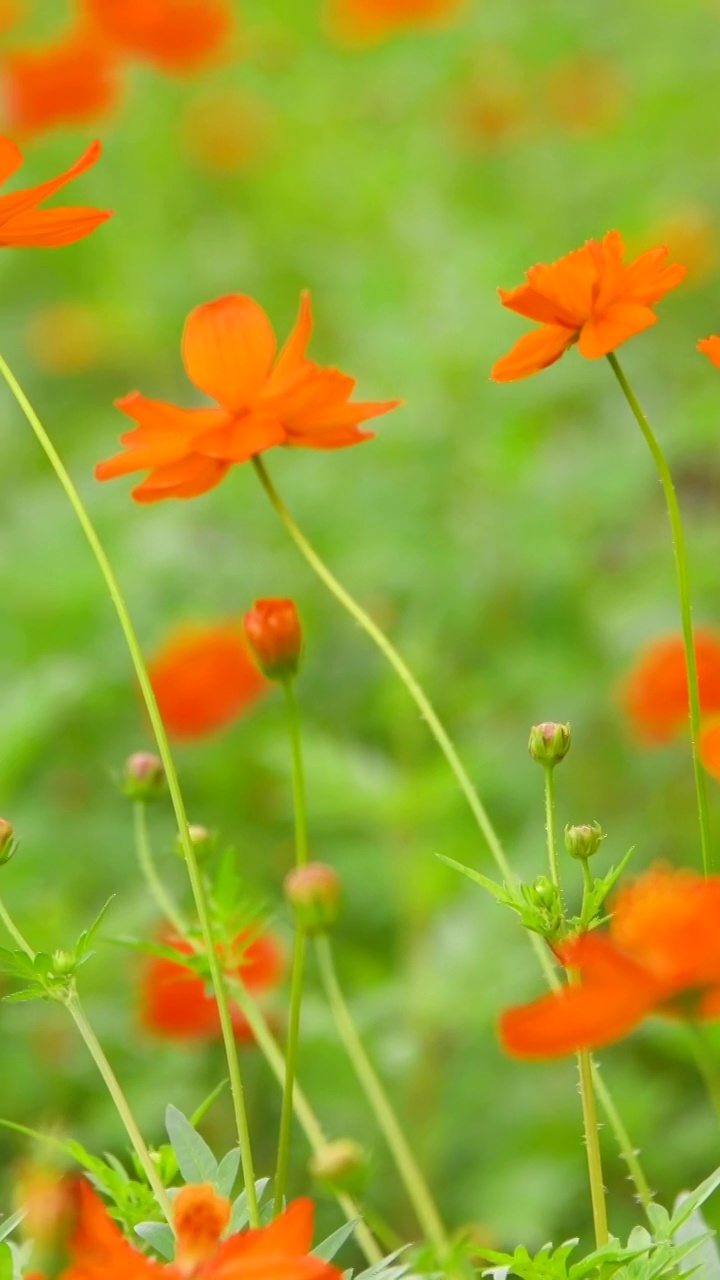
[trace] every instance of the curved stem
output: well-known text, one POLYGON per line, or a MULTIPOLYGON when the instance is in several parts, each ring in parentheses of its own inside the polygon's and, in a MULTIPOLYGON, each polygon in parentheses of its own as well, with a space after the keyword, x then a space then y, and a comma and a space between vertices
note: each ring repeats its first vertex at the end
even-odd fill
POLYGON ((686 544, 680 510, 670 467, 658 440, 615 354, 611 352, 607 357, 609 363, 650 450, 663 488, 672 534, 689 695, 691 745, 701 839, 703 869, 707 875, 713 864, 709 812, 705 777, 699 757, 699 741, 701 712, 697 665, 693 632, 689 569, 686 544))
POLYGON ((71 505, 99 567, 119 619, 164 767, 192 891, 206 948, 208 964, 216 997, 227 1061, 251 1225, 258 1226, 259 1218, 252 1153, 239 1064, 222 967, 215 943, 207 897, 190 833, 184 801, 168 738, 159 710, 147 669, 129 611, 113 569, 79 493, 36 412, 2 356, 0 356, 0 371, 46 455, 71 505))
POLYGON ((328 936, 320 936, 315 939, 316 955, 323 985, 340 1036, 352 1065, 387 1143, 425 1236, 437 1248, 440 1259, 447 1254, 449 1244, 448 1237, 431 1193, 378 1076, 365 1050, 338 982, 331 945, 328 936))
POLYGON ((147 825, 146 803, 137 800, 133 805, 135 844, 139 865, 151 892, 160 910, 172 925, 179 936, 184 937, 187 933, 187 925, 170 895, 158 873, 152 853, 147 825))

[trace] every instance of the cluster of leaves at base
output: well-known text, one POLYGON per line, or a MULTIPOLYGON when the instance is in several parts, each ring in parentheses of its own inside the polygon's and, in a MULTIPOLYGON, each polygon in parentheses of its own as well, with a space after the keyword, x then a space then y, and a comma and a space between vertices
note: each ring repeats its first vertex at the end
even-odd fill
POLYGON ((18 979, 24 983, 23 987, 2 997, 5 1002, 22 1002, 37 999, 60 999, 70 991, 78 969, 90 959, 94 953, 92 947, 112 900, 111 897, 105 904, 89 929, 82 932, 71 950, 57 950, 51 955, 42 951, 32 956, 23 950, 11 951, 0 947, 0 971, 18 979))
POLYGON ((632 848, 617 866, 610 869, 605 876, 592 878, 592 887, 586 887, 580 914, 572 917, 565 917, 560 891, 546 876, 540 876, 531 884, 520 883, 513 885, 505 882, 501 885, 473 869, 443 855, 436 855, 444 862, 490 892, 497 901, 516 912, 527 929, 541 935, 551 942, 556 942, 565 937, 597 927, 606 922, 609 917, 602 914, 603 905, 626 866, 632 854, 632 848))

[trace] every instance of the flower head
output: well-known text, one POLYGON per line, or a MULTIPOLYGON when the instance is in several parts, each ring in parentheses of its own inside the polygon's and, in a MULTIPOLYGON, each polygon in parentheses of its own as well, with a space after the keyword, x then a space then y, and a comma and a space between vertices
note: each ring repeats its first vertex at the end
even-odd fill
POLYGON ((186 624, 174 631, 149 661, 148 670, 163 721, 170 736, 178 741, 202 738, 227 726, 248 710, 269 687, 250 655, 241 624, 233 620, 212 624, 186 624))
POLYGON ((265 598, 255 601, 253 607, 242 616, 245 635, 259 668, 268 679, 282 681, 293 678, 297 673, 303 646, 302 626, 296 606, 290 598, 265 598))
POLYGON ((679 264, 665 265, 668 249, 664 246, 649 250, 628 264, 623 263, 625 248, 619 232, 611 231, 600 241, 590 240, 581 248, 552 263, 533 266, 526 274, 527 283, 511 290, 498 290, 503 306, 539 323, 540 327, 520 339, 508 354, 495 364, 491 376, 494 381, 507 382, 528 377, 556 362, 577 341, 581 355, 592 360, 605 356, 631 337, 655 323, 657 318, 652 308, 671 289, 678 285, 685 275, 685 268, 679 264))
POLYGON ((179 75, 192 74, 217 58, 229 41, 233 28, 233 16, 230 0, 111 0, 84 0, 86 13, 109 43, 125 55, 152 63, 163 71, 179 75))
POLYGON ((464 0, 332 0, 329 13, 330 27, 340 38, 355 43, 373 42, 382 39, 396 31, 433 24, 453 15, 460 7, 464 0))
POLYGON ((290 1280, 341 1280, 342 1273, 330 1264, 311 1254, 314 1207, 309 1199, 295 1200, 270 1225, 223 1236, 229 1222, 230 1204, 207 1184, 191 1185, 182 1189, 175 1200, 176 1261, 167 1265, 150 1260, 126 1240, 95 1191, 85 1179, 76 1180, 77 1224, 70 1248, 71 1261, 61 1280, 180 1280, 290 1280))
POLYGON ((617 894, 608 933, 584 933, 555 947, 558 959, 578 976, 579 982, 526 1005, 505 1012, 499 1029, 504 1046, 512 1055, 525 1058, 552 1058, 602 1046, 626 1036, 643 1018, 655 1012, 678 1017, 686 1014, 697 1019, 720 1017, 720 876, 703 877, 690 871, 656 868, 641 877, 617 894))
MULTIPOLYGON (((621 693, 623 706, 637 737, 649 743, 661 744, 670 740, 689 723, 689 702, 685 653, 682 636, 676 635, 654 641, 643 650, 634 668, 626 678, 621 693)), ((720 713, 720 636, 707 629, 697 629, 694 634, 701 711, 705 717, 720 713)))
MULTIPOLYGON (((181 1040, 199 1040, 212 1039, 220 1034, 220 1022, 215 999, 208 993, 205 982, 183 962, 183 958, 192 956, 194 950, 190 944, 168 933, 161 935, 161 942, 178 954, 178 962, 160 955, 151 957, 144 971, 141 992, 141 1021, 146 1028, 162 1038, 181 1040)), ((244 930, 235 939, 231 955, 222 957, 229 971, 236 973, 251 993, 260 994, 279 985, 284 969, 284 956, 272 934, 253 935, 244 930)), ((233 1025, 238 1038, 252 1041, 252 1034, 244 1016, 237 1006, 231 1006, 233 1025)))
MULTIPOLYGON (((110 212, 87 207, 58 207, 48 210, 37 208, 68 183, 94 165, 101 155, 101 144, 95 141, 66 172, 33 187, 0 196, 0 247, 58 247, 72 243, 87 236, 111 216, 110 212)), ((7 137, 0 136, 0 185, 7 181, 23 164, 23 156, 16 144, 7 137)))
POLYGON ((15 48, 6 54, 3 63, 4 90, 10 127, 22 133, 39 133, 59 126, 82 124, 108 114, 117 103, 120 93, 118 64, 114 54, 98 42, 89 28, 84 25, 74 28, 51 44, 15 48))
POLYGON ((216 408, 184 409, 134 393, 117 402, 118 408, 136 422, 136 427, 120 438, 128 451, 98 465, 96 475, 101 481, 136 471, 147 471, 151 474, 132 492, 137 501, 147 503, 173 497, 190 499, 218 485, 232 465, 242 463, 276 445, 327 450, 348 447, 372 436, 359 428, 363 421, 393 409, 398 402, 349 403, 356 382, 338 370, 317 365, 304 355, 313 327, 308 293, 302 299, 298 323, 278 356, 271 323, 260 305, 245 295, 230 295, 194 309, 185 325, 182 350, 186 372, 195 386, 218 403, 216 408))

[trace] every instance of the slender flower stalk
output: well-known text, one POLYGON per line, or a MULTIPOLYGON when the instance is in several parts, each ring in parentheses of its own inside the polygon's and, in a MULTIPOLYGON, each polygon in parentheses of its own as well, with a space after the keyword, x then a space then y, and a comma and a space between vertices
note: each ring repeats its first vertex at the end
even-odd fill
POLYGON ((559 865, 556 831, 555 806, 554 764, 546 764, 544 768, 545 782, 545 811, 548 855, 551 880, 562 896, 562 889, 559 865))
POLYGON ((97 533, 77 489, 36 412, 4 359, 0 355, 0 371, 46 455, 73 509, 98 564, 117 614, 136 674, 164 768, 203 938, 211 977, 216 996, 226 1055, 251 1226, 258 1226, 259 1218, 251 1144, 240 1069, 223 972, 214 937, 207 896, 189 829, 184 801, 172 753, 137 636, 121 588, 97 533))
MULTIPOLYGON (((274 1197, 275 1214, 281 1212, 287 1181, 293 1111, 293 1097, 297 1067, 306 942, 306 929, 300 917, 296 915, 288 1029, 286 1049, 286 1066, 278 1143, 274 1197)), ((286 704, 288 728, 292 755, 293 790, 295 823, 296 867, 306 866, 308 860, 308 838, 306 794, 300 721, 293 676, 282 681, 286 704)))
POLYGON ((679 505, 671 471, 663 450, 614 352, 610 352, 606 357, 649 448, 663 488, 672 534, 686 666, 689 698, 691 743, 701 840, 703 869, 707 875, 713 866, 709 811, 705 777, 700 760, 699 749, 701 711, 697 665, 693 629, 689 570, 686 543, 679 505))
POLYGON ((327 934, 315 938, 316 955, 323 985, 340 1037, 366 1097, 395 1161, 397 1168, 424 1234, 437 1250, 440 1260, 447 1254, 449 1246, 448 1236, 429 1188, 380 1080, 367 1054, 338 981, 331 944, 327 934))
POLYGON ((147 806, 143 801, 133 803, 133 814, 136 851, 139 865, 158 907, 180 937, 184 937, 188 934, 187 924, 166 888, 159 874, 152 854, 147 823, 147 806))

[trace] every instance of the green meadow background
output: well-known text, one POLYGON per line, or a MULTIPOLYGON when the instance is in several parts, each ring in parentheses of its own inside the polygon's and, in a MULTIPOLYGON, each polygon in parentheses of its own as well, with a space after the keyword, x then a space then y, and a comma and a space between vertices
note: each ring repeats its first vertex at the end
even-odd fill
MULTIPOLYGON (((517 920, 436 858, 441 853, 494 875, 489 852, 414 706, 375 650, 300 560, 247 466, 199 501, 133 505, 126 480, 99 486, 93 465, 115 451, 123 422, 112 400, 133 389, 188 405, 201 402, 183 374, 178 341, 189 309, 224 292, 246 291, 265 306, 281 338, 294 323, 301 288, 310 288, 317 320, 311 355, 354 374, 360 398, 402 397, 405 407, 379 421, 375 441, 334 455, 275 450, 266 463, 297 520, 343 581, 387 628, 446 722, 518 872, 528 879, 545 870, 541 773, 525 751, 530 724, 547 718, 571 721, 574 746, 557 774, 560 823, 598 819, 608 833, 597 867, 606 868, 634 845, 636 863, 700 864, 688 745, 649 751, 633 743, 618 703, 617 686, 644 643, 678 628, 672 552, 663 499, 646 448, 606 365, 571 354, 544 375, 510 386, 490 384, 489 369, 528 326, 499 306, 494 289, 519 283, 524 269, 618 226, 634 253, 663 239, 694 260, 688 283, 661 303, 659 324, 624 348, 623 363, 671 458, 687 523, 697 621, 719 627, 720 374, 694 350, 697 339, 719 329, 720 183, 717 108, 720 6, 710 0, 610 0, 601 9, 568 1, 470 0, 451 25, 406 32, 368 49, 344 47, 330 37, 317 0, 244 0, 235 52, 222 66, 184 81, 135 68, 121 110, 95 127, 62 130, 26 143, 28 183, 65 168, 96 134, 105 156, 67 195, 116 212, 90 240, 61 251, 4 251, 0 344, 71 470, 118 571, 148 654, 182 621, 236 617, 259 595, 293 595, 306 623, 306 658, 298 689, 305 729, 312 854, 338 868, 346 901, 336 940, 342 977, 363 1035, 410 1132, 449 1225, 475 1224, 500 1247, 591 1235, 574 1063, 522 1065, 502 1056, 494 1027, 501 1008, 541 993, 542 980, 517 920), (228 173, 208 168, 191 140, 193 115, 232 102, 247 122, 247 160, 228 173)), ((35 946, 69 946, 110 894, 116 894, 96 957, 81 976, 86 1005, 150 1141, 160 1142, 166 1101, 192 1111, 224 1072, 220 1048, 159 1043, 137 1026, 138 959, 116 940, 151 937, 158 921, 135 866, 130 809, 114 782, 128 753, 152 747, 115 615, 71 509, 7 391, 0 400, 0 811, 16 824, 21 850, 2 874, 1 893, 35 946)), ((282 701, 273 693, 225 733, 176 751, 191 816, 233 844, 242 876, 288 943, 292 932, 280 885, 292 857, 292 809, 282 701)), ((663 1204, 719 1163, 720 1134, 679 1028, 654 1022, 602 1055, 603 1070, 663 1204)), ((0 1006, 0 1116, 81 1139, 94 1150, 125 1150, 120 1123, 62 1009, 37 1004, 0 1006)), ((373 1157, 371 1200, 404 1236, 416 1231, 409 1207, 339 1046, 311 964, 299 1076, 332 1135, 357 1137, 373 1157)), ((280 1097, 257 1051, 242 1048, 259 1171, 272 1167, 280 1097)), ((602 1132, 613 1230, 624 1234, 640 1215, 610 1134, 602 1132)), ((151 814, 159 860, 174 891, 186 894, 169 804, 151 814)), ((202 1130, 220 1153, 233 1141, 228 1097, 215 1103, 202 1130)), ((305 1141, 297 1135, 290 1190, 308 1190, 305 1141)), ((26 29, 50 32, 60 19, 40 4, 26 29)), ((27 1145, 8 1132, 0 1140, 6 1170, 27 1145)), ((720 854, 720 796, 711 782, 716 851, 720 854)), ((338 1225, 337 1210, 321 1197, 323 1227, 338 1225)), ((286 988, 271 1003, 282 1017, 286 988)))

